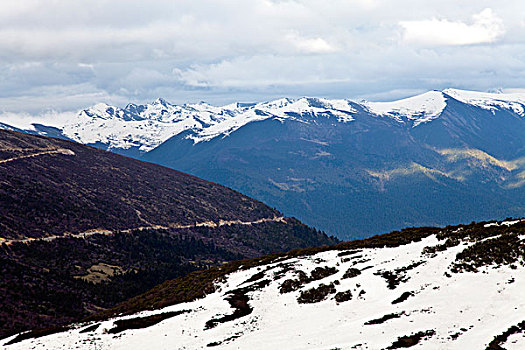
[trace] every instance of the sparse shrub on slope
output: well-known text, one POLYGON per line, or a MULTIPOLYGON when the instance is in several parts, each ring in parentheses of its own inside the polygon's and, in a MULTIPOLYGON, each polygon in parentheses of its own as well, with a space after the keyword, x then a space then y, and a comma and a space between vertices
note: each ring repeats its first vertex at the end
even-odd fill
POLYGON ((490 265, 511 265, 525 258, 525 242, 519 238, 518 233, 503 234, 499 237, 487 239, 476 243, 457 254, 456 259, 452 267, 453 272, 467 271, 468 272, 476 272, 479 267, 490 265))
POLYGON ((352 278, 357 276, 361 274, 361 272, 359 269, 353 268, 349 268, 343 275, 342 277, 343 279, 352 278))
POLYGON ((335 285, 332 283, 327 285, 321 284, 317 287, 306 290, 301 292, 297 300, 300 303, 316 303, 321 301, 325 299, 328 295, 336 293, 335 285))

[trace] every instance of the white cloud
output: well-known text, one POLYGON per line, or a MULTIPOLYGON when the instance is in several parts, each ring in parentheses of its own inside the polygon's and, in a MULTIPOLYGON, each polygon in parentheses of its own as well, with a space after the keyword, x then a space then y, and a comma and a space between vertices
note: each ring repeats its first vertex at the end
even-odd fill
POLYGON ((310 38, 306 38, 301 36, 296 33, 288 33, 285 37, 289 42, 292 45, 300 52, 316 54, 329 53, 337 51, 337 48, 329 43, 324 39, 320 37, 310 38))
POLYGON ((495 11, 481 9, 493 6, 493 0, 462 1, 450 0, 333 0, 328 3, 315 0, 209 0, 187 1, 159 0, 98 0, 82 1, 60 0, 18 0, 0 2, 0 110, 10 111, 82 108, 97 102, 119 103, 151 101, 160 96, 177 103, 205 100, 220 104, 240 100, 260 101, 279 96, 369 97, 388 98, 423 90, 453 87, 484 90, 495 87, 520 88, 525 80, 525 33, 523 0, 509 0, 499 3, 495 11))
POLYGON ((472 16, 473 20, 471 25, 460 21, 451 21, 444 19, 416 20, 417 21, 401 21, 400 24, 404 29, 404 40, 408 42, 427 45, 463 45, 491 43, 500 38, 505 32, 504 25, 502 19, 495 15, 492 9, 487 8, 478 14, 472 16))
POLYGON ((21 113, 7 112, 0 112, 0 121, 10 126, 25 130, 34 130, 33 124, 45 124, 46 126, 59 127, 63 126, 67 121, 76 116, 75 112, 62 112, 48 111, 43 113, 39 113, 38 116, 25 112, 21 113))

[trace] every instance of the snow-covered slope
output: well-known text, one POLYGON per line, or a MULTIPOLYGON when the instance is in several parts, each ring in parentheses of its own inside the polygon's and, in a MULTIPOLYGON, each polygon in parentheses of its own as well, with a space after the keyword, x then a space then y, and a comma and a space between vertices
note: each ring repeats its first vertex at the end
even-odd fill
POLYGON ((161 98, 151 104, 139 105, 130 104, 123 109, 103 104, 99 104, 82 111, 72 120, 63 126, 64 135, 76 141, 87 144, 101 143, 107 144, 109 149, 119 148, 124 149, 136 147, 145 152, 154 148, 171 137, 189 129, 201 130, 226 122, 230 122, 235 115, 241 112, 245 109, 234 105, 222 107, 216 107, 205 104, 176 106, 168 103, 161 98))
POLYGON ((442 92, 464 103, 490 110, 505 109, 510 110, 519 115, 524 116, 525 96, 525 92, 511 93, 487 93, 454 89, 447 89, 442 92))
POLYGON ((209 140, 220 135, 226 135, 247 124, 254 121, 273 118, 278 120, 293 119, 302 120, 300 116, 309 115, 315 117, 335 117, 338 122, 348 122, 353 120, 352 114, 357 112, 352 106, 352 102, 345 100, 331 100, 312 98, 302 98, 297 100, 285 99, 281 99, 270 102, 260 103, 241 110, 237 110, 228 118, 223 119, 218 122, 196 130, 194 134, 188 136, 196 143, 209 140))
POLYGON ((226 135, 251 122, 273 118, 278 120, 293 119, 310 122, 312 117, 332 117, 338 122, 349 122, 355 120, 355 115, 361 113, 390 118, 396 121, 414 126, 429 122, 439 117, 446 106, 449 96, 465 103, 486 109, 504 108, 519 114, 524 115, 525 94, 493 94, 447 89, 442 92, 432 91, 416 96, 392 102, 355 102, 348 100, 331 100, 319 98, 302 98, 295 100, 285 98, 269 102, 253 104, 233 104, 217 107, 205 103, 195 104, 173 105, 160 98, 150 104, 140 105, 130 104, 124 108, 116 107, 101 103, 77 113, 55 114, 50 113, 40 116, 6 113, 0 115, 0 125, 16 127, 23 130, 33 131, 37 130, 33 124, 42 124, 60 129, 64 136, 85 144, 100 144, 109 149, 125 149, 136 148, 143 152, 150 151, 171 137, 187 130, 193 131, 187 137, 197 143, 209 140, 220 135, 226 135))
POLYGON ((6 128, 10 126, 29 131, 37 130, 33 124, 42 124, 60 129, 65 136, 75 141, 86 144, 104 144, 109 149, 127 149, 135 147, 144 152, 150 151, 171 137, 187 130, 194 131, 189 137, 196 143, 209 140, 219 135, 225 135, 253 121, 275 118, 281 120, 300 117, 305 114, 313 116, 334 116, 337 121, 344 122, 353 120, 351 115, 356 112, 350 101, 303 98, 297 100, 283 99, 257 104, 233 104, 217 107, 205 103, 195 104, 173 105, 160 98, 151 104, 141 105, 130 104, 123 109, 102 103, 81 111, 77 114, 47 115, 36 117, 32 120, 28 115, 5 114, 0 117, 0 127, 6 128))
POLYGON ((363 103, 371 113, 378 115, 391 117, 400 122, 405 118, 413 122, 414 126, 430 121, 439 116, 446 106, 446 98, 441 91, 431 91, 426 93, 412 97, 392 102, 365 102, 363 103))
MULTIPOLYGON (((397 245, 395 234, 362 243, 363 248, 355 249, 358 244, 308 255, 289 257, 232 273, 217 283, 218 289, 202 299, 129 316, 119 317, 98 323, 75 325, 68 331, 10 345, 8 349, 147 349, 203 349, 216 346, 221 349, 392 349, 412 346, 425 349, 484 349, 499 335, 499 344, 508 349, 525 349, 525 298, 525 270, 523 256, 525 224, 519 220, 503 223, 481 224, 445 229, 427 234, 422 231, 407 231, 401 234, 413 235, 412 243, 397 245), (131 320, 145 328, 135 329, 122 320, 131 320), (382 239, 389 247, 380 248, 382 239), (166 319, 154 321, 155 317, 166 319), (147 322, 155 324, 144 327, 147 322)), ((13 336, 2 343, 12 341, 13 336)))

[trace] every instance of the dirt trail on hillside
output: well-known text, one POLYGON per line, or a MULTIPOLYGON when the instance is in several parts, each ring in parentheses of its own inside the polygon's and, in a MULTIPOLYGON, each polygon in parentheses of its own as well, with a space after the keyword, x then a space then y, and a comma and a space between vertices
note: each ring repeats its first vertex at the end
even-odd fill
POLYGON ((217 228, 222 226, 239 225, 250 225, 259 224, 265 222, 279 222, 286 223, 285 217, 281 216, 280 217, 268 218, 263 218, 252 221, 230 220, 220 220, 219 222, 207 221, 187 225, 175 224, 170 224, 167 226, 159 225, 143 226, 129 229, 121 230, 94 229, 78 233, 68 233, 61 235, 56 235, 37 238, 13 239, 8 239, 0 238, 0 244, 5 244, 9 245, 15 243, 24 243, 29 244, 38 241, 51 241, 63 238, 87 238, 94 235, 113 235, 117 233, 129 233, 135 230, 157 230, 174 228, 177 229, 187 229, 197 227, 206 227, 217 228))
MULTIPOLYGON (((74 155, 76 154, 72 151, 68 149, 50 149, 52 150, 47 150, 39 152, 26 155, 21 155, 21 156, 4 159, 0 160, 0 164, 6 163, 22 159, 34 157, 49 154, 57 154, 70 155, 74 155)), ((0 149, 0 151, 9 151, 13 149, 11 149, 0 149)))
MULTIPOLYGON (((191 224, 184 225, 176 223, 172 223, 166 226, 150 224, 140 217, 140 212, 136 212, 140 219, 150 225, 121 230, 93 229, 78 233, 67 233, 60 235, 54 235, 37 238, 11 239, 0 238, 0 244, 26 243, 28 244, 37 241, 51 241, 62 238, 86 238, 95 235, 112 235, 116 233, 129 233, 134 230, 163 229, 187 229, 197 227, 208 227, 215 228, 227 225, 250 225, 259 224, 265 222, 286 222, 284 217, 263 218, 252 221, 230 220, 208 221, 198 222, 191 224)), ((26 151, 30 150, 37 151, 41 151, 34 153, 0 160, 0 164, 2 164, 22 159, 34 157, 49 154, 76 155, 72 150, 60 148, 56 149, 44 149, 0 148, 0 151, 26 151)))

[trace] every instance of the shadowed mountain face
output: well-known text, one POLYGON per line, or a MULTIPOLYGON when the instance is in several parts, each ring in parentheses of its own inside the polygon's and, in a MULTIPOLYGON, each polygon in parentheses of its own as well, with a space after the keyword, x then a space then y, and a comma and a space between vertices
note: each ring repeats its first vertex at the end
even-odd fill
POLYGON ((258 104, 238 104, 216 107, 205 104, 176 106, 161 100, 142 106, 130 105, 123 109, 100 104, 80 112, 76 117, 53 128, 35 124, 29 132, 57 135, 170 167, 225 185, 266 203, 313 226, 345 239, 363 237, 408 226, 436 225, 509 216, 522 216, 525 207, 525 94, 490 94, 449 89, 444 91, 433 91, 404 100, 381 103, 305 98, 296 100, 284 99, 258 104))
POLYGON ((365 236, 406 226, 438 225, 512 215, 521 216, 525 209, 525 136, 525 119, 507 111, 490 112, 451 99, 437 120, 416 127, 384 117, 371 116, 363 111, 354 115, 355 120, 348 123, 337 123, 333 117, 317 117, 305 115, 282 121, 273 119, 250 123, 225 137, 195 144, 180 134, 155 149, 143 155, 144 159, 180 169, 229 186, 300 218, 304 222, 346 239, 365 236))
POLYGON ((79 319, 91 313, 114 305, 159 283, 197 269, 219 264, 226 261, 308 246, 330 243, 336 241, 290 217, 285 219, 278 211, 228 188, 173 170, 68 141, 7 131, 0 131, 0 299, 0 336, 34 327, 54 325, 79 319))
POLYGON ((76 233, 92 229, 127 229, 143 226, 176 224, 185 225, 206 221, 231 220, 251 221, 281 215, 276 210, 229 189, 173 170, 124 157, 71 142, 3 131, 0 135, 0 174, 2 181, 0 204, 0 221, 2 238, 39 237, 49 235, 59 235, 68 232, 76 233))

